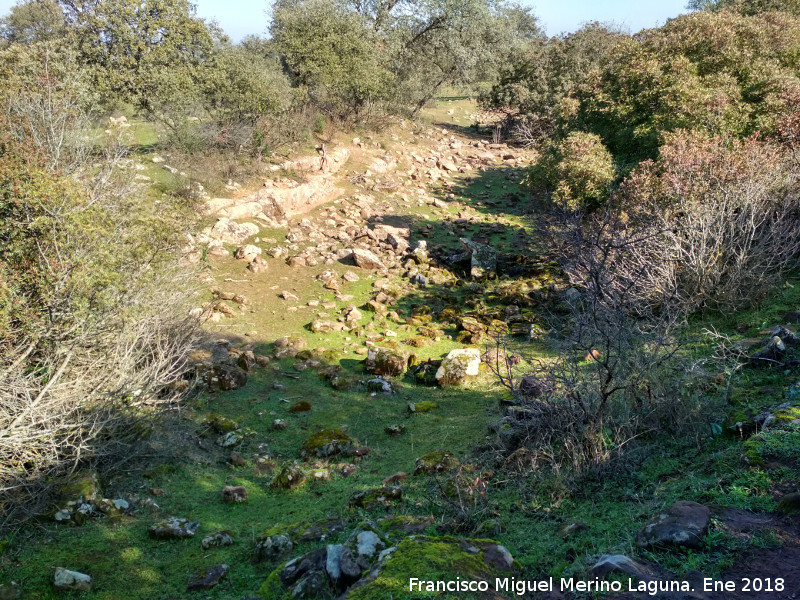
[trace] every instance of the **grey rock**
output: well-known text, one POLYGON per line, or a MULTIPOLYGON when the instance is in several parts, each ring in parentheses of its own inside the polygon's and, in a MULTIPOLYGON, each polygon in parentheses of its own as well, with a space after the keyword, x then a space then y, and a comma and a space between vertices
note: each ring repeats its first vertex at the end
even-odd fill
POLYGON ((291 539, 288 535, 282 534, 278 534, 260 539, 256 543, 253 559, 254 563, 265 561, 274 561, 289 554, 294 546, 291 539))
POLYGON ((378 547, 383 548, 386 546, 375 532, 367 530, 359 532, 356 539, 356 543, 357 555, 370 558, 376 554, 378 547))
POLYGON ((185 539, 193 537, 196 533, 199 527, 199 523, 190 521, 185 518, 181 518, 170 516, 154 524, 148 529, 148 533, 151 538, 159 540, 185 539))
POLYGON ((665 546, 674 546, 699 547, 710 522, 710 511, 707 507, 697 503, 688 501, 678 501, 647 523, 637 536, 637 543, 642 547, 665 546))
POLYGON ((206 550, 216 547, 226 547, 234 544, 235 540, 232 534, 226 531, 222 531, 204 537, 201 541, 201 547, 206 550))
POLYGON ((194 575, 187 586, 187 591, 201 591, 208 590, 216 586, 225 577, 229 570, 228 564, 215 565, 217 566, 208 567, 202 572, 194 575))
POLYGON ((609 574, 620 574, 644 580, 650 578, 654 577, 654 573, 646 566, 637 562, 630 558, 624 555, 607 555, 600 556, 598 560, 592 568, 591 572, 594 577, 604 577, 609 574))
POLYGON ((336 545, 327 545, 326 571, 333 582, 340 580, 342 574, 341 567, 341 557, 344 546, 340 544, 336 545))
POLYGON ((91 576, 80 572, 68 570, 57 566, 54 573, 53 584, 57 590, 66 591, 89 591, 92 586, 92 580, 91 576))

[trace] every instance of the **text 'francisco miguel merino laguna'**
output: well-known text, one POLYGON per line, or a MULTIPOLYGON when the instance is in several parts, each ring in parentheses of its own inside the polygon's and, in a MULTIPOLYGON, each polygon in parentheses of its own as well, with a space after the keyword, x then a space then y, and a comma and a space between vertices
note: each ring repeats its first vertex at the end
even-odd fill
POLYGON ((551 577, 546 579, 536 580, 527 580, 512 578, 495 578, 493 589, 490 582, 457 578, 449 581, 432 581, 410 578, 409 592, 485 592, 489 591, 513 593, 520 596, 530 592, 551 592, 557 589, 563 592, 612 592, 631 591, 644 592, 652 596, 664 592, 693 591, 688 581, 639 581, 629 578, 627 582, 615 581, 608 581, 597 578, 589 580, 561 579, 558 583, 560 587, 556 588, 556 581, 551 577))

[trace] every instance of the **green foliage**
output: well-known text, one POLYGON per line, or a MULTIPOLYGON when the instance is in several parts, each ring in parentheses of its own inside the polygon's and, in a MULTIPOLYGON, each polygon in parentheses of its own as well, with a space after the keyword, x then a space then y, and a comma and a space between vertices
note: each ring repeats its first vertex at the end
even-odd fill
POLYGON ((607 199, 611 185, 617 176, 612 156, 604 146, 599 136, 592 134, 572 132, 564 140, 550 144, 543 152, 536 164, 529 169, 527 181, 533 191, 551 191, 554 201, 572 211, 596 207, 607 199))
POLYGON ((244 45, 223 47, 215 54, 215 67, 210 74, 205 86, 205 101, 210 111, 217 120, 223 122, 240 122, 255 123, 261 116, 285 113, 289 109, 293 96, 288 79, 283 73, 277 60, 266 56, 244 45))
POLYGON ((67 32, 65 18, 56 0, 27 0, 12 7, 8 15, 0 20, 0 38, 7 43, 20 43, 25 44, 62 38, 67 32))
POLYGON ((341 119, 356 117, 372 103, 387 97, 391 87, 392 77, 384 65, 379 40, 360 15, 341 4, 327 0, 291 0, 277 3, 274 8, 271 30, 276 46, 284 60, 296 85, 307 90, 310 100, 329 114, 341 119))
POLYGON ((206 24, 195 16, 194 6, 187 0, 145 0, 141 2, 129 2, 125 0, 86 0, 68 1, 60 0, 82 60, 91 69, 96 87, 106 100, 122 100, 148 112, 155 112, 165 105, 186 106, 196 99, 200 84, 206 79, 214 48, 214 34, 206 24))
POLYGON ((535 38, 524 46, 521 51, 509 57, 510 61, 501 71, 498 81, 482 101, 486 105, 497 107, 511 107, 520 113, 520 117, 536 122, 540 130, 537 134, 542 137, 553 133, 559 123, 569 116, 572 109, 570 96, 601 63, 613 47, 627 37, 603 24, 594 22, 586 25, 575 33, 549 39, 535 38))
POLYGON ((598 133, 616 156, 630 162, 655 156, 666 132, 687 129, 743 137, 759 130, 770 132, 796 102, 800 91, 800 20, 787 14, 764 16, 745 16, 727 12, 700 12, 674 19, 659 29, 647 31, 615 47, 602 71, 588 81, 576 94, 581 106, 572 124, 598 133))

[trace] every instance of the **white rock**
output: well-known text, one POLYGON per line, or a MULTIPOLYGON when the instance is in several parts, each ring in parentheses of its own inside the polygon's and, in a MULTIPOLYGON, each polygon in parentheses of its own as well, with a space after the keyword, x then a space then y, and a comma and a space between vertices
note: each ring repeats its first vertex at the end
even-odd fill
POLYGON ((75 571, 71 571, 57 566, 54 575, 53 584, 56 589, 66 591, 87 591, 91 589, 92 579, 89 575, 75 571))

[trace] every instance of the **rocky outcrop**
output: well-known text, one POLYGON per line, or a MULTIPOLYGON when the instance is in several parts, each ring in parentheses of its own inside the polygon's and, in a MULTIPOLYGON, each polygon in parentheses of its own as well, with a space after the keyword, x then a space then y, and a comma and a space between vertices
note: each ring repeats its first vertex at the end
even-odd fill
POLYGON ((303 174, 302 182, 280 177, 266 181, 262 188, 251 194, 238 198, 214 198, 207 201, 205 207, 205 213, 229 219, 258 218, 267 221, 279 221, 291 216, 307 212, 320 205, 334 200, 342 194, 342 190, 336 186, 333 176, 349 159, 349 152, 345 147, 327 153, 323 164, 321 157, 304 157, 281 165, 277 168, 303 174))

